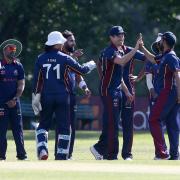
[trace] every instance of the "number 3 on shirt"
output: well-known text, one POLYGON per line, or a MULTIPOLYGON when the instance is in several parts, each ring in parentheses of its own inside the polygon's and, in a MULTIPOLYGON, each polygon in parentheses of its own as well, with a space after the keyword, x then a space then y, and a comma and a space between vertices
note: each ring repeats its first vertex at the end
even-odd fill
MULTIPOLYGON (((60 64, 57 64, 57 65, 53 67, 53 71, 56 71, 56 75, 57 79, 60 79, 60 64)), ((47 80, 49 76, 48 76, 50 68, 51 68, 52 64, 43 64, 43 67, 46 68, 47 68, 46 74, 46 78, 47 80)))

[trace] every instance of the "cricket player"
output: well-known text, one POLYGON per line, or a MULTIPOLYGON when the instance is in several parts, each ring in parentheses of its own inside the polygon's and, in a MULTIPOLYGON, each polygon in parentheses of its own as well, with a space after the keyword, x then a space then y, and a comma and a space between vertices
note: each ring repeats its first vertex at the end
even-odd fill
MULTIPOLYGON (((132 160, 133 158, 132 152, 133 136, 133 120, 134 108, 134 104, 135 102, 133 97, 133 100, 134 101, 129 101, 124 91, 122 91, 122 108, 121 115, 123 134, 123 143, 121 155, 124 160, 132 160)), ((128 89, 128 90, 132 96, 135 97, 135 82, 132 80, 131 75, 135 73, 134 72, 135 61, 143 61, 144 63, 145 59, 146 59, 144 54, 138 50, 136 52, 130 61, 124 65, 123 70, 123 78, 124 82, 128 89)), ((125 45, 124 42, 125 37, 123 31, 121 35, 123 40, 122 43, 121 48, 121 52, 124 56, 125 55, 130 52, 133 48, 125 45)), ((140 74, 138 77, 139 78, 140 74)))
POLYGON ((25 84, 25 76, 24 69, 22 65, 18 60, 17 58, 20 54, 22 50, 22 44, 18 41, 14 39, 10 39, 5 41, 0 45, 1 60, 0 58, 0 160, 6 160, 7 140, 6 135, 8 127, 9 122, 10 123, 12 130, 13 136, 15 141, 17 156, 16 156, 18 160, 26 160, 27 158, 26 152, 24 146, 23 128, 22 121, 22 117, 20 103, 20 98, 24 90, 25 84))
POLYGON ((149 91, 150 96, 149 99, 150 111, 152 108, 152 107, 158 96, 157 91, 157 81, 156 83, 158 73, 158 69, 161 57, 162 57, 162 53, 160 47, 160 43, 162 35, 161 33, 158 33, 158 37, 157 37, 155 42, 153 42, 151 46, 151 50, 152 50, 156 57, 156 64, 149 62, 151 61, 146 62, 145 72, 146 76, 146 81, 147 87, 149 91))
MULTIPOLYGON (((70 70, 69 70, 68 74, 70 90, 70 116, 71 134, 71 139, 69 151, 69 159, 72 159, 72 155, 74 146, 75 136, 75 117, 76 99, 76 88, 77 86, 82 89, 87 96, 90 96, 91 93, 85 81, 82 76, 70 70)), ((71 31, 66 30, 62 33, 64 37, 64 38, 68 39, 67 40, 64 44, 62 52, 71 56, 76 59, 77 59, 83 55, 83 53, 82 49, 75 50, 76 42, 74 35, 71 31)))
MULTIPOLYGON (((158 96, 156 101, 152 108, 149 121, 151 133, 154 141, 155 149, 155 160, 163 159, 178 160, 179 158, 179 153, 178 149, 179 145, 179 136, 178 117, 178 113, 180 106, 180 60, 176 55, 174 51, 174 47, 176 43, 176 36, 171 32, 166 32, 162 35, 160 43, 160 47, 163 53, 160 62, 158 69, 157 80, 157 92, 158 96), (166 144, 162 127, 162 121, 164 121, 166 125, 169 140, 170 148, 169 152, 168 152, 166 144)), ((156 62, 156 57, 147 50, 144 46, 143 41, 141 42, 142 50, 149 61, 155 64, 156 62)))
POLYGON ((95 159, 100 160, 104 159, 111 160, 116 160, 118 155, 119 150, 118 129, 118 125, 120 117, 119 118, 122 100, 122 92, 119 88, 121 84, 123 75, 123 67, 133 58, 139 47, 140 38, 137 42, 135 48, 130 49, 125 55, 122 47, 124 40, 124 29, 120 26, 114 26, 109 30, 110 45, 102 51, 99 60, 98 70, 101 78, 100 83, 100 93, 104 109, 103 110, 103 126, 101 135, 98 142, 90 148, 91 153, 94 155, 95 159))
POLYGON ((61 33, 57 31, 53 31, 48 35, 48 39, 45 45, 45 52, 40 55, 39 56, 35 64, 34 77, 33 89, 32 100, 32 106, 35 113, 36 114, 40 113, 40 122, 38 127, 36 131, 37 147, 37 152, 39 160, 46 160, 48 157, 48 132, 52 118, 53 113, 55 113, 56 121, 56 135, 57 139, 55 153, 55 160, 67 160, 69 155, 69 149, 71 136, 70 123, 69 112, 70 114, 70 99, 69 95, 70 91, 69 86, 68 75, 69 69, 79 74, 83 74, 88 73, 96 67, 94 61, 87 62, 82 66, 70 56, 65 54, 61 52, 64 44, 66 40, 61 33))

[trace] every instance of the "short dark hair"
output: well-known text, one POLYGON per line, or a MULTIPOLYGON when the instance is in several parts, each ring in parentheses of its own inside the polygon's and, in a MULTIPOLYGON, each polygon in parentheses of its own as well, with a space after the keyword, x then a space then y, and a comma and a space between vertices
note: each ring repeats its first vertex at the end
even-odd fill
POLYGON ((67 39, 69 37, 75 35, 71 32, 72 31, 66 30, 61 34, 67 39))

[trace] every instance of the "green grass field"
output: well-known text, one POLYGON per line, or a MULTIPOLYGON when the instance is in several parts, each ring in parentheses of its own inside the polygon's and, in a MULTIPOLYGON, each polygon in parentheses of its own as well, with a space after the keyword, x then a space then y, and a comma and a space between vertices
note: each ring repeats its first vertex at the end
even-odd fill
MULTIPOLYGON (((71 161, 54 161, 54 132, 49 132, 49 151, 50 155, 48 160, 43 162, 37 160, 36 153, 34 131, 25 131, 25 145, 28 155, 29 161, 20 161, 16 160, 16 156, 15 147, 11 132, 8 132, 8 143, 7 160, 4 162, 0 162, 0 180, 28 180, 32 179, 37 180, 50 180, 75 179, 82 180, 86 179, 90 180, 119 179, 128 179, 139 180, 156 179, 171 180, 180 179, 180 161, 156 161, 152 160, 154 156, 154 148, 151 136, 149 133, 139 133, 135 132, 134 137, 133 153, 134 157, 133 161, 123 161, 119 154, 119 160, 115 161, 96 161, 90 152, 88 148, 97 141, 99 136, 99 132, 81 131, 77 132, 73 158, 75 159, 71 161)), ((122 141, 122 137, 120 133, 120 150, 121 152, 122 141)))

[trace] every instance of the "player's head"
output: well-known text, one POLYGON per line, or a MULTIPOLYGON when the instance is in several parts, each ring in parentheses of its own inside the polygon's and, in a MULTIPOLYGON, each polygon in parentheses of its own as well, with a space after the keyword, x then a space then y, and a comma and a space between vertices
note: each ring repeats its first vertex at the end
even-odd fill
POLYGON ((54 31, 50 33, 49 32, 47 40, 45 44, 45 51, 51 51, 52 49, 56 49, 61 50, 63 46, 66 41, 66 40, 63 36, 61 32, 58 31, 54 31))
POLYGON ((110 29, 109 33, 110 39, 112 43, 116 46, 120 46, 124 44, 124 35, 125 33, 122 27, 120 26, 114 26, 110 29))
POLYGON ((151 50, 152 50, 154 54, 158 54, 161 53, 160 42, 162 37, 162 33, 158 33, 158 35, 156 39, 152 44, 151 46, 151 50))
POLYGON ((75 38, 73 33, 71 31, 67 30, 65 30, 62 34, 64 37, 65 38, 68 40, 64 43, 64 47, 67 51, 72 53, 73 52, 74 52, 76 44, 75 38))
POLYGON ((164 50, 164 48, 169 49, 173 49, 176 43, 176 36, 174 35, 175 34, 169 31, 168 31, 164 33, 163 33, 161 41, 161 46, 164 50))
POLYGON ((21 42, 17 41, 19 40, 13 39, 9 39, 5 41, 0 45, 0 56, 1 58, 5 58, 7 61, 11 62, 19 56, 22 50, 22 46, 21 42))

